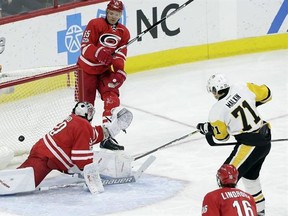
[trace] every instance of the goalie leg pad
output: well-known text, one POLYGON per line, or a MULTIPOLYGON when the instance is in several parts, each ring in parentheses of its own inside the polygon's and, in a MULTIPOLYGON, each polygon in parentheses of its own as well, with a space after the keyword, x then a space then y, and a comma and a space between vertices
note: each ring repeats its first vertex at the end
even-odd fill
POLYGON ((17 193, 30 192, 35 190, 34 171, 32 167, 27 167, 27 168, 8 170, 4 170, 0 171, 0 195, 16 194, 17 193))
POLYGON ((98 164, 99 168, 99 172, 101 175, 108 176, 115 178, 123 177, 127 177, 131 175, 132 165, 133 158, 129 156, 122 151, 101 151, 97 152, 94 152, 94 160, 93 158, 94 163, 98 164))
POLYGON ((97 164, 93 163, 89 164, 84 167, 83 173, 86 185, 91 193, 94 194, 98 194, 104 192, 104 188, 99 174, 99 169, 97 164))

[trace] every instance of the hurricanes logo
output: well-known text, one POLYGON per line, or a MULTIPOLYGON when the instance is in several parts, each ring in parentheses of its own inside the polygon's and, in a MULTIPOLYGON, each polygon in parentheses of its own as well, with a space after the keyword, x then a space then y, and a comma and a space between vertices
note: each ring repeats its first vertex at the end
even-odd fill
POLYGON ((65 45, 68 51, 72 53, 75 53, 79 51, 81 46, 82 30, 80 26, 76 25, 71 25, 67 30, 65 38, 65 45))
POLYGON ((119 43, 121 39, 119 36, 111 34, 105 34, 101 35, 99 40, 102 45, 107 47, 116 48, 119 43))

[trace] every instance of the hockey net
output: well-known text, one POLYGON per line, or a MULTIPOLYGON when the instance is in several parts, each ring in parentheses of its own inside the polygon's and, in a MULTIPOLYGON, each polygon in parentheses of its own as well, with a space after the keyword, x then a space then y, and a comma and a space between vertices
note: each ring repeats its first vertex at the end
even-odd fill
POLYGON ((77 88, 79 80, 77 78, 79 71, 77 65, 65 68, 49 71, 42 69, 14 72, 15 73, 0 74, 0 117, 1 121, 0 128, 0 169, 13 165, 17 165, 26 159, 32 146, 58 123, 60 122, 70 114, 80 93, 77 88), (19 136, 24 136, 24 140, 19 136))

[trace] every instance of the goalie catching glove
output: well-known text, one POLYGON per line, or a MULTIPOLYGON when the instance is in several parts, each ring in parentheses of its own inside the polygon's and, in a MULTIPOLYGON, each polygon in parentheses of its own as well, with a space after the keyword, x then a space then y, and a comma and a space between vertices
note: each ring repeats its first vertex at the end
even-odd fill
POLYGON ((106 136, 104 137, 108 137, 110 136, 114 138, 121 130, 125 131, 130 125, 133 119, 133 114, 128 109, 124 108, 117 107, 112 110, 112 114, 111 119, 108 119, 108 122, 103 125, 104 132, 106 136))
POLYGON ((106 139, 103 140, 100 144, 100 148, 103 148, 111 150, 124 150, 124 146, 119 145, 117 141, 113 138, 122 130, 125 131, 130 125, 133 119, 133 115, 130 111, 125 108, 123 108, 117 107, 112 110, 112 114, 111 119, 108 119, 109 121, 103 125, 103 128, 106 139))

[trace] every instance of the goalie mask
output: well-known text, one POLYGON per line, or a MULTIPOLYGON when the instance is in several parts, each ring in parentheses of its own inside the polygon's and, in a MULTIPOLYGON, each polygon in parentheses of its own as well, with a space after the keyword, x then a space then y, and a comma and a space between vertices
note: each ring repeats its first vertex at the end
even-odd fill
POLYGON ((238 171, 234 165, 228 164, 223 164, 217 172, 217 175, 216 175, 218 186, 221 187, 226 185, 230 185, 233 187, 235 187, 237 183, 238 179, 238 175, 239 175, 238 171))
POLYGON ((86 119, 90 122, 91 122, 95 113, 95 110, 92 104, 87 102, 78 102, 75 106, 72 111, 73 114, 80 116, 86 119))
POLYGON ((207 83, 207 90, 209 93, 213 93, 215 95, 219 93, 219 91, 229 88, 230 86, 226 78, 223 74, 215 74, 210 77, 207 83))

